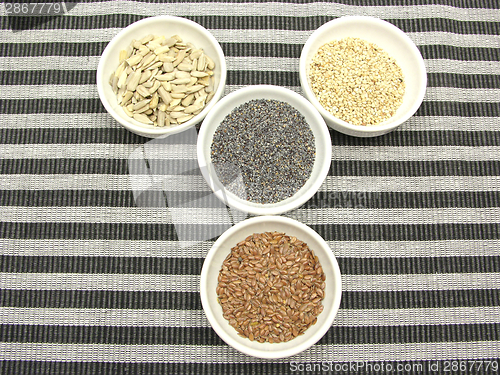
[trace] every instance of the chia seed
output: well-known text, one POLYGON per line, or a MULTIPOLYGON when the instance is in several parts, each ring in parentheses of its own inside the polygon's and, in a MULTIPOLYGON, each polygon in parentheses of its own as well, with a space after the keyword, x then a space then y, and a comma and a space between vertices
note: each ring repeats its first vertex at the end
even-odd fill
POLYGON ((227 115, 216 130, 211 145, 211 159, 218 177, 227 190, 241 198, 256 203, 277 203, 294 195, 306 182, 311 174, 316 154, 314 136, 303 115, 289 104, 274 99, 255 99, 240 105, 227 115))

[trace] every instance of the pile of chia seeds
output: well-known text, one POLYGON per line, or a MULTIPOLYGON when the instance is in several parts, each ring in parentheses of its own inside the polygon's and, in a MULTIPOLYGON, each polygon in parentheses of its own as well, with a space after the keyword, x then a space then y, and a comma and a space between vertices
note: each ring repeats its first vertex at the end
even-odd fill
POLYGON ((221 182, 227 189, 241 198, 252 202, 266 204, 279 202, 294 195, 305 183, 311 174, 316 154, 314 136, 303 115, 297 110, 287 103, 270 99, 260 99, 247 102, 237 107, 221 122, 214 135, 211 147, 211 159, 218 177, 221 182))

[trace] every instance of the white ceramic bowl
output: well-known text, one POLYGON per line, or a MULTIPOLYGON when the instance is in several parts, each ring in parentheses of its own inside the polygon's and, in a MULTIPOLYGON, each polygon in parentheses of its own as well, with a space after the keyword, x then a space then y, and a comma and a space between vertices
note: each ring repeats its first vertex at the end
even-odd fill
POLYGON ((226 63, 223 51, 219 44, 212 34, 199 24, 184 18, 172 16, 157 16, 143 19, 132 24, 120 31, 109 43, 103 52, 98 65, 97 74, 97 81, 98 93, 102 103, 112 117, 130 131, 139 135, 152 138, 165 135, 179 133, 202 121, 207 114, 223 94, 227 75, 226 63), (215 61, 214 78, 214 84, 215 95, 202 111, 190 120, 182 124, 169 127, 156 127, 139 122, 127 116, 117 101, 116 95, 109 84, 109 77, 118 67, 120 50, 125 49, 133 39, 140 39, 149 34, 162 35, 167 38, 177 34, 186 42, 191 42, 197 48, 202 48, 209 57, 215 61))
POLYGON ((223 98, 214 106, 201 125, 197 143, 197 152, 198 162, 203 176, 218 198, 227 205, 242 212, 257 215, 271 215, 280 214, 296 208, 303 204, 315 194, 326 177, 331 163, 331 140, 328 128, 318 111, 302 96, 286 88, 268 85, 257 85, 243 88, 231 93, 223 98), (310 177, 301 189, 292 196, 282 201, 271 204, 254 203, 241 198, 226 190, 218 178, 211 162, 210 150, 214 133, 220 124, 229 113, 238 106, 254 99, 273 99, 288 103, 304 116, 312 131, 315 139, 316 157, 310 177))
POLYGON ((392 131, 411 117, 420 106, 424 97, 427 83, 426 71, 423 59, 417 47, 405 33, 390 23, 376 18, 363 16, 346 16, 328 22, 313 32, 305 44, 302 51, 299 64, 300 82, 304 94, 321 114, 329 126, 338 131, 349 135, 361 137, 369 137, 378 136, 392 131), (323 45, 334 40, 341 39, 347 37, 356 37, 378 45, 396 60, 403 72, 406 86, 402 105, 391 118, 377 125, 369 126, 353 125, 335 117, 320 104, 310 86, 308 78, 310 64, 318 49, 323 45))
POLYGON ((278 216, 262 216, 245 220, 232 227, 220 236, 208 253, 202 268, 200 282, 200 292, 203 309, 212 327, 223 341, 239 351, 252 356, 271 359, 282 358, 297 354, 309 348, 323 337, 331 326, 338 311, 341 299, 341 273, 336 259, 327 243, 322 239, 320 235, 306 225, 292 219, 278 216), (317 318, 317 323, 309 327, 304 334, 284 343, 261 343, 239 336, 236 331, 223 316, 222 308, 218 302, 216 290, 219 272, 224 260, 238 242, 255 233, 262 233, 267 231, 273 231, 284 232, 290 236, 294 236, 308 245, 318 257, 326 277, 325 297, 323 301, 324 310, 317 318))

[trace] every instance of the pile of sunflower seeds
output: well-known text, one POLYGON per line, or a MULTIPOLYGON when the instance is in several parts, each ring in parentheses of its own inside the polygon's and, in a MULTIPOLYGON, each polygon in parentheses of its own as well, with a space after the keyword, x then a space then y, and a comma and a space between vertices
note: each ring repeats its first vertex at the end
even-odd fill
POLYGON ((334 116, 354 125, 376 125, 392 117, 401 105, 405 91, 405 84, 403 74, 395 59, 377 45, 361 39, 349 37, 327 43, 319 48, 310 65, 309 78, 311 88, 322 106, 334 116))
POLYGON ((253 341, 274 343, 285 342, 303 334, 309 327, 317 322, 317 317, 324 309, 322 302, 325 294, 326 278, 318 258, 307 244, 292 236, 277 232, 256 233, 238 243, 224 261, 219 273, 216 291, 224 316, 240 335, 253 341))
POLYGON ((220 181, 228 191, 247 201, 265 204, 279 202, 294 195, 306 182, 311 174, 316 155, 314 135, 304 116, 296 109, 287 103, 271 99, 255 99, 240 105, 227 115, 215 131, 211 146, 211 160, 220 181), (237 180, 242 180, 241 184, 233 184, 237 180))
POLYGON ((197 49, 192 43, 186 43, 177 35, 167 38, 150 34, 139 40, 133 40, 129 46, 120 52, 118 69, 110 76, 109 83, 117 96, 118 102, 128 116, 142 123, 157 126, 167 126, 184 123, 202 111, 205 106, 214 96, 214 74, 215 62, 201 49, 197 49))

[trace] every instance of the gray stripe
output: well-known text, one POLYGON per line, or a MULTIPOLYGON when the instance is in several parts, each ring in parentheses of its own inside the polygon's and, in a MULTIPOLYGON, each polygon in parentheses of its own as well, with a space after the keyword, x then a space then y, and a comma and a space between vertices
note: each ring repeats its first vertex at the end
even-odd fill
MULTIPOLYGON (((261 363, 269 361, 245 355, 226 345, 220 346, 178 345, 128 345, 106 344, 64 344, 42 343, 0 343, 0 360, 78 361, 101 362, 155 362, 208 363, 220 363, 223 357, 225 363, 261 363)), ((312 362, 380 361, 440 360, 481 359, 497 358, 500 348, 500 342, 450 342, 378 344, 317 345, 295 356, 272 361, 288 363, 291 361, 312 362)))
POLYGON ((297 15, 319 16, 368 15, 381 18, 390 17, 394 19, 421 18, 433 18, 438 17, 469 21, 479 21, 492 22, 500 20, 499 13, 489 9, 464 8, 436 5, 392 6, 355 6, 325 2, 306 4, 291 4, 287 2, 276 2, 249 4, 227 3, 211 2, 192 4, 179 3, 173 7, 169 4, 153 4, 130 2, 122 2, 119 7, 112 3, 104 2, 96 4, 79 3, 69 14, 78 16, 108 14, 136 14, 146 16, 154 14, 165 14, 181 16, 208 15, 212 16, 233 14, 240 16, 266 16, 272 14, 278 14, 282 16, 297 17, 297 15))
MULTIPOLYGON (((500 189, 500 176, 476 176, 472 177, 458 176, 398 177, 374 176, 327 176, 319 191, 333 192, 344 191, 368 191, 372 192, 382 191, 386 192, 395 191, 421 192, 432 191, 491 191, 500 189)), ((130 176, 105 174, 80 174, 70 175, 52 174, 44 175, 12 174, 4 175, 0 174, 0 190, 63 190, 67 189, 78 190, 132 190, 130 176)), ((202 176, 166 176, 169 180, 169 191, 206 191, 208 186, 202 176)), ((150 189, 145 177, 143 188, 150 189)))
MULTIPOLYGON (((108 42, 122 29, 112 28, 105 29, 69 30, 39 30, 35 33, 13 33, 8 30, 0 30, 0 39, 7 43, 36 43, 42 40, 46 43, 83 41, 88 42, 108 42)), ((212 29, 211 34, 217 39, 219 43, 273 43, 296 44, 304 44, 313 31, 277 30, 241 29, 222 30, 212 29)), ((500 36, 496 35, 471 35, 434 31, 432 32, 410 32, 406 33, 417 45, 432 44, 468 47, 491 48, 498 48, 500 36)), ((53 57, 53 61, 57 61, 57 57, 53 57)), ((94 59, 98 57, 88 57, 94 59)))
MULTIPOLYGON (((34 114, 2 114, 2 129, 24 129, 28 128, 43 129, 63 128, 76 129, 120 128, 121 127, 117 122, 113 120, 109 114, 81 114, 77 113, 73 114, 63 114, 38 113, 34 114)), ((463 131, 472 132, 497 131, 500 118, 496 117, 470 117, 426 116, 413 116, 401 127, 395 130, 396 132, 401 131, 456 131, 458 122, 460 125, 459 129, 463 131)), ((227 89, 231 91, 241 88, 240 86, 230 85, 227 89)), ((292 87, 295 91, 300 92, 300 88, 292 87)), ((119 147, 114 145, 110 144, 105 147, 119 147)))
MULTIPOLYGON (((369 161, 427 161, 450 160, 481 161, 500 160, 500 146, 413 146, 409 147, 393 146, 379 146, 375 148, 368 146, 332 145, 332 160, 369 161)), ((0 159, 41 159, 45 158, 66 159, 91 159, 95 158, 128 159, 136 159, 142 156, 134 152, 140 146, 133 144, 110 144, 104 147, 100 144, 54 144, 6 144, 0 145, 0 159)), ((187 144, 173 145, 169 144, 167 149, 164 145, 159 153, 155 154, 155 160, 172 160, 197 159, 196 144, 187 144)))
MULTIPOLYGON (((97 274, 61 273, 50 274, 28 273, 0 273, 0 285, 7 289, 38 290, 101 290, 124 291, 167 291, 199 292, 199 283, 200 277, 196 275, 175 275, 97 274)), ((393 275, 342 275, 342 286, 344 291, 405 291, 440 290, 496 289, 500 282, 500 273, 450 273, 448 274, 415 274, 393 275)))
MULTIPOLYGON (((47 70, 60 70, 77 71, 82 69, 97 69, 100 56, 81 57, 77 56, 37 56, 35 57, 0 57, 0 66, 2 71, 47 70)), ((281 71, 298 72, 299 68, 299 58, 254 57, 248 56, 236 57, 226 56, 226 62, 229 70, 242 71, 250 70, 259 71, 281 71)), ((468 61, 433 59, 424 59, 427 73, 485 74, 497 75, 500 74, 500 62, 488 61, 468 61)), ((87 89, 93 92, 97 92, 96 87, 92 85, 88 85, 87 89)), ((491 43, 496 43, 497 48, 500 43, 500 36, 499 38, 491 43)), ((43 94, 44 87, 38 87, 43 94)), ((247 40, 242 40, 241 43, 249 41, 247 40)))
MULTIPOLYGON (((108 309, 66 308, 30 308, 0 307, 0 321, 6 324, 27 325, 58 325, 99 326, 174 327, 210 327, 209 323, 202 310, 163 310, 141 309, 108 309)), ((352 309, 340 309, 332 326, 346 326, 353 327, 368 326, 393 326, 396 322, 400 325, 410 325, 461 324, 465 321, 469 324, 500 324, 500 307, 496 306, 480 307, 423 308, 407 309, 368 309, 364 310, 352 309)))
MULTIPOLYGON (((63 99, 93 99, 98 98, 96 85, 51 85, 33 86, 11 85, 0 85, 0 89, 3 93, 3 99, 40 99, 44 98, 63 99)), ((424 101, 442 101, 465 102, 500 102, 500 89, 471 89, 444 87, 427 87, 424 101)), ((229 85, 227 90, 230 92, 235 91, 235 89, 229 85)), ((300 92, 300 87, 294 87, 294 91, 300 92)), ((285 71, 285 69, 281 69, 276 65, 277 71, 285 71)))
MULTIPOLYGON (((0 255, 33 256, 82 256, 81 248, 85 248, 85 256, 124 257, 138 257, 142 256, 155 257, 201 258, 206 256, 214 241, 162 241, 124 240, 82 240, 60 239, 0 239, 0 255)), ((362 258, 420 257, 424 258, 433 257, 458 257, 497 256, 500 245, 500 240, 442 240, 438 241, 327 241, 332 250, 337 257, 362 258)))
MULTIPOLYGON (((86 223, 154 223, 161 224, 174 221, 175 224, 231 224, 226 207, 192 207, 192 202, 190 207, 45 207, 23 207, 21 211, 18 206, 0 206, 3 221, 8 222, 33 223, 42 221, 61 223, 65 222, 86 223)), ((415 224, 482 223, 500 223, 500 211, 497 207, 477 208, 462 207, 428 208, 411 208, 371 209, 362 207, 346 208, 337 208, 299 209, 283 215, 292 217, 308 225, 370 224, 377 225, 383 222, 385 225, 404 224, 410 225, 415 224)))

